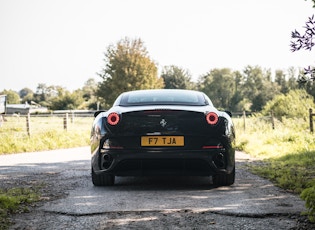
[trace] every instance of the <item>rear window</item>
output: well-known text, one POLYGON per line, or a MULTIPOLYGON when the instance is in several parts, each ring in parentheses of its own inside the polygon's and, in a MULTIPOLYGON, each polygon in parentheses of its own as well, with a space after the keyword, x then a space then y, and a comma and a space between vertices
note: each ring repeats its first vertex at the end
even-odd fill
POLYGON ((160 90, 154 91, 136 91, 125 94, 122 97, 120 103, 121 106, 147 105, 195 105, 199 106, 203 105, 207 105, 209 104, 202 93, 191 91, 176 91, 178 90, 170 91, 166 90, 158 91, 160 90))

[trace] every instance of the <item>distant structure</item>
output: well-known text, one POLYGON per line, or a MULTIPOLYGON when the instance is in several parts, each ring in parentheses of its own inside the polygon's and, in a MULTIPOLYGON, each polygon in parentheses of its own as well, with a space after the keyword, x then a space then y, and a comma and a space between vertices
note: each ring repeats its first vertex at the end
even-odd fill
POLYGON ((6 95, 0 95, 0 115, 3 114, 7 113, 6 112, 6 95))
POLYGON ((27 102, 24 104, 7 104, 6 107, 6 114, 19 114, 24 115, 30 113, 30 114, 39 113, 47 113, 48 111, 49 110, 45 107, 43 107, 35 103, 31 105, 30 106, 27 102))
POLYGON ((0 127, 1 127, 4 121, 3 114, 7 113, 6 112, 6 95, 0 95, 0 127))

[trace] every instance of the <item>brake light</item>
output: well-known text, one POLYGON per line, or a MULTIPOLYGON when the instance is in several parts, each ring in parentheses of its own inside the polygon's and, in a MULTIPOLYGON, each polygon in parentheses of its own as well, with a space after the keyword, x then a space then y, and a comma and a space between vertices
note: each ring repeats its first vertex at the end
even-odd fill
POLYGON ((217 124, 218 120, 219 120, 218 115, 214 112, 209 112, 206 116, 206 120, 208 124, 213 125, 217 124))
POLYGON ((112 113, 110 113, 107 118, 108 125, 109 124, 113 126, 117 125, 119 123, 120 119, 119 114, 118 114, 114 112, 112 113))

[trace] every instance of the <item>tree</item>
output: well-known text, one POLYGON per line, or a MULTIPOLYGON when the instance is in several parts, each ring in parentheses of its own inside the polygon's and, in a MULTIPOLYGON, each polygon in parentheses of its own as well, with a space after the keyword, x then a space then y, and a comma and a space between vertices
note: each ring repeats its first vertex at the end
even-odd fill
POLYGON ((289 91, 287 84, 286 77, 283 70, 276 70, 275 73, 275 81, 280 87, 280 92, 285 94, 286 93, 289 91))
POLYGON ((79 90, 75 91, 72 93, 69 92, 69 91, 62 89, 64 88, 59 88, 58 92, 58 96, 54 97, 51 101, 50 109, 55 110, 71 110, 78 109, 79 107, 83 102, 82 92, 79 90))
POLYGON ((269 70, 265 72, 258 66, 254 67, 248 65, 243 72, 243 79, 240 86, 243 97, 249 99, 252 103, 251 108, 250 106, 251 111, 260 111, 266 103, 279 93, 279 86, 271 81, 271 74, 269 70))
POLYGON ((236 87, 235 83, 235 79, 231 70, 227 68, 222 68, 224 69, 214 69, 205 75, 201 77, 199 85, 200 90, 207 94, 210 98, 215 106, 221 108, 227 109, 231 109, 231 102, 233 95, 234 97, 236 87))
POLYGON ((241 72, 237 71, 234 72, 235 90, 233 97, 232 95, 231 101, 231 105, 230 107, 231 111, 241 111, 246 110, 246 111, 250 110, 250 107, 251 103, 248 98, 244 98, 241 85, 242 83, 243 77, 241 72))
POLYGON ((163 87, 166 89, 191 89, 193 88, 193 84, 191 81, 191 76, 189 72, 188 71, 176 66, 172 65, 170 66, 165 66, 162 71, 161 77, 163 78, 165 86, 163 87))
POLYGON ((296 69, 294 67, 290 67, 287 72, 288 72, 287 86, 288 90, 288 91, 284 93, 286 93, 291 90, 294 90, 299 88, 299 84, 297 80, 295 72, 296 72, 296 69))
MULTIPOLYGON (((291 33, 291 44, 290 44, 292 53, 300 50, 303 49, 311 51, 314 45, 315 45, 314 41, 315 37, 315 20, 314 15, 311 17, 309 17, 307 22, 306 23, 305 30, 304 34, 302 34, 296 30, 291 33)), ((308 67, 304 69, 304 75, 302 75, 299 79, 300 83, 305 83, 309 81, 314 81, 315 79, 315 68, 310 66, 308 66, 308 67)), ((315 0, 313 0, 314 4, 314 8, 315 6, 315 0)))
POLYGON ((96 94, 99 97, 103 99, 104 105, 106 107, 110 107, 118 95, 123 92, 140 89, 163 88, 163 79, 158 77, 158 73, 156 65, 150 58, 144 44, 140 39, 130 40, 129 37, 121 40, 115 45, 110 45, 105 54, 105 66, 98 75, 104 80, 99 84, 96 94))
POLYGON ((29 102, 27 103, 31 103, 33 101, 34 93, 31 89, 27 88, 24 88, 19 91, 19 95, 22 101, 22 103, 29 102))
POLYGON ((97 83, 94 78, 89 78, 85 83, 82 89, 83 94, 83 98, 88 101, 88 100, 92 99, 95 95, 95 93, 97 89, 97 83))
POLYGON ((12 90, 5 90, 1 92, 0 95, 3 94, 3 95, 7 95, 7 104, 20 104, 20 97, 18 93, 12 90))
POLYGON ((58 96, 58 92, 66 89, 63 88, 65 87, 59 86, 52 86, 54 85, 48 86, 43 83, 39 83, 34 94, 34 102, 36 102, 36 103, 46 107, 50 107, 51 106, 51 102, 54 97, 58 96))
POLYGON ((91 78, 87 80, 82 88, 82 89, 76 91, 78 92, 80 91, 84 100, 84 102, 78 107, 81 109, 97 109, 97 100, 96 93, 98 84, 97 83, 94 78, 91 78))

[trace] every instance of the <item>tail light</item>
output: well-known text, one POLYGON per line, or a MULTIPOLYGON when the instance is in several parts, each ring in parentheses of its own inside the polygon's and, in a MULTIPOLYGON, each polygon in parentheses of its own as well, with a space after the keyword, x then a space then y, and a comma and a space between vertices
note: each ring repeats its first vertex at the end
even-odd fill
POLYGON ((219 119, 218 115, 214 112, 209 112, 206 116, 206 120, 208 124, 213 125, 217 124, 217 123, 219 119))
POLYGON ((119 123, 120 119, 120 118, 119 114, 118 114, 114 112, 112 113, 110 113, 107 118, 108 125, 109 124, 113 126, 117 125, 119 123))

